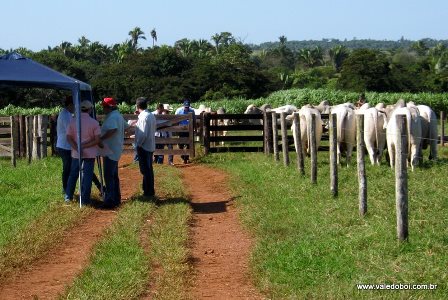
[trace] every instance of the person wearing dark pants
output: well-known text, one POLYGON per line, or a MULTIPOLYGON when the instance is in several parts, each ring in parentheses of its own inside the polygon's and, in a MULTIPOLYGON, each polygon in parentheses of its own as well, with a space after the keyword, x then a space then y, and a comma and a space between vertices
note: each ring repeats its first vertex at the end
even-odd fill
POLYGON ((143 176, 143 195, 147 197, 152 197, 155 195, 154 182, 154 176, 152 163, 153 159, 153 154, 155 150, 155 141, 156 121, 155 117, 151 112, 147 110, 148 101, 145 97, 141 97, 136 100, 136 109, 139 113, 135 131, 135 141, 137 148, 137 152, 139 159, 139 163, 140 171, 143 176))
POLYGON ((143 147, 137 147, 137 151, 139 156, 139 165, 140 171, 143 176, 143 184, 142 182, 143 194, 144 196, 151 197, 155 195, 154 183, 153 162, 152 158, 153 156, 153 152, 146 151, 143 147))
POLYGON ((117 104, 114 98, 103 98, 102 105, 106 116, 101 128, 101 139, 100 147, 106 147, 106 153, 103 154, 104 172, 104 176, 106 188, 104 200, 104 208, 113 208, 119 206, 121 202, 120 184, 118 172, 118 165, 123 149, 125 130, 129 126, 117 109, 117 104))
MULTIPOLYGON (((85 205, 90 204, 90 197, 95 159, 98 153, 98 148, 97 146, 100 142, 100 138, 101 130, 98 122, 89 115, 91 113, 93 105, 90 101, 85 100, 80 103, 81 112, 80 121, 82 124, 80 135, 82 152, 81 159, 82 167, 81 198, 81 204, 85 205)), ((77 139, 78 135, 78 131, 75 120, 72 119, 67 129, 67 140, 71 146, 72 150, 72 161, 69 179, 68 180, 64 198, 66 203, 72 201, 79 172, 79 164, 80 156, 77 150, 78 148, 77 139)))
POLYGON ((72 115, 74 110, 73 100, 71 96, 67 96, 65 99, 63 108, 60 112, 57 119, 57 137, 56 148, 58 153, 62 160, 62 183, 63 193, 65 193, 66 188, 68 179, 70 174, 70 170, 72 162, 71 151, 71 146, 67 140, 66 133, 67 135, 67 129, 73 117, 72 115))

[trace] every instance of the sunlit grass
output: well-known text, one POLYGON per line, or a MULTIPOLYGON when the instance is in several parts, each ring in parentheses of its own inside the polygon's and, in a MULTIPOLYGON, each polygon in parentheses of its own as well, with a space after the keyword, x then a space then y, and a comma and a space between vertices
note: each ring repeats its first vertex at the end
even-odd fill
POLYGON ((63 234, 67 229, 81 221, 92 210, 69 206, 64 206, 63 202, 61 176, 61 164, 59 158, 49 157, 43 160, 33 161, 29 166, 25 160, 18 160, 17 168, 13 168, 7 160, 0 160, 0 213, 0 278, 7 276, 10 272, 27 264, 41 256, 62 238, 63 234))
MULTIPOLYGON (((447 295, 448 235, 448 209, 446 176, 448 160, 443 159, 436 163, 429 162, 409 175, 409 242, 399 243, 396 238, 395 185, 394 172, 385 164, 379 167, 367 166, 368 186, 368 215, 362 219, 358 212, 358 185, 355 159, 350 168, 339 168, 339 198, 333 198, 331 194, 327 151, 319 154, 318 183, 311 185, 309 159, 306 160, 306 177, 300 176, 296 169, 295 156, 291 156, 291 167, 285 167, 262 154, 214 154, 201 160, 231 172, 234 193, 239 196, 237 204, 242 212, 242 219, 247 228, 253 232, 257 240, 251 261, 252 271, 259 288, 271 298, 370 298, 374 297, 397 298, 427 298, 440 299, 447 295), (426 283, 439 284, 436 291, 358 291, 355 286, 359 283, 426 283)), ((442 149, 441 157, 446 155, 442 149)))

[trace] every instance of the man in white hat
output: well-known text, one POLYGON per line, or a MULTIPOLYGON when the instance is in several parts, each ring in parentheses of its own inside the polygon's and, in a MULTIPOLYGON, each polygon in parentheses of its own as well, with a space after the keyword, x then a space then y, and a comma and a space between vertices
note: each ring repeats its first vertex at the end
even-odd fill
MULTIPOLYGON (((90 116, 90 114, 93 106, 91 101, 85 100, 80 103, 81 113, 80 120, 82 124, 80 138, 81 136, 82 158, 82 173, 83 177, 81 185, 81 203, 84 205, 90 204, 90 197, 95 159, 98 153, 98 149, 97 145, 100 143, 100 138, 101 130, 98 122, 90 116)), ((74 193, 79 172, 79 160, 80 158, 77 149, 77 128, 75 118, 70 123, 67 130, 67 140, 71 146, 72 162, 70 173, 64 198, 65 202, 70 202, 73 198, 74 193)))

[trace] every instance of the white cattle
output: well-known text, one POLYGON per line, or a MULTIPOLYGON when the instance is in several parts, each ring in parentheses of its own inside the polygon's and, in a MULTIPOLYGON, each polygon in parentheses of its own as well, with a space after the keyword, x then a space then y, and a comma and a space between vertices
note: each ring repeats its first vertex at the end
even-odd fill
POLYGON ((414 169, 414 166, 418 164, 419 160, 419 151, 421 140, 421 124, 420 115, 418 109, 414 106, 409 107, 399 107, 394 110, 391 115, 390 119, 388 120, 386 132, 387 139, 387 143, 388 151, 390 159, 390 165, 392 169, 395 164, 396 150, 396 146, 398 142, 399 134, 397 126, 397 116, 401 115, 405 116, 407 125, 408 141, 408 161, 410 161, 412 170, 414 169))
MULTIPOLYGON (((307 154, 310 155, 311 137, 311 129, 309 125, 312 119, 312 115, 315 115, 315 123, 316 145, 316 151, 318 147, 319 147, 322 135, 322 121, 320 112, 317 109, 305 106, 299 110, 300 134, 303 154, 307 154)), ((296 152, 298 151, 298 142, 295 137, 295 124, 293 120, 291 128, 292 130, 296 152)))
POLYGON ((292 114, 294 112, 298 111, 297 107, 293 105, 285 105, 269 110, 272 112, 278 113, 279 114, 283 112, 284 112, 288 115, 292 114))
MULTIPOLYGON (((228 126, 230 122, 230 120, 228 119, 218 119, 217 121, 217 125, 220 126, 228 126)), ((221 115, 226 113, 225 109, 221 107, 217 110, 216 114, 221 115)), ((222 131, 218 131, 217 134, 219 136, 225 136, 227 135, 227 131, 225 130, 220 130, 222 131)), ((221 145, 224 145, 224 141, 221 141, 221 145)))
MULTIPOLYGON (((263 114, 263 111, 259 108, 253 104, 250 104, 246 109, 244 113, 245 114, 263 114)), ((262 125, 263 123, 261 119, 250 119, 248 120, 249 124, 256 125, 262 125)))
POLYGON ((197 108, 193 108, 196 116, 202 115, 201 114, 202 112, 206 112, 207 110, 206 106, 204 104, 200 104, 199 107, 200 108, 195 109, 197 108))
MULTIPOLYGON (((438 132, 438 124, 437 117, 435 113, 429 106, 423 105, 418 105, 417 107, 420 113, 421 119, 422 134, 421 147, 422 149, 426 149, 429 144, 430 148, 430 152, 429 159, 437 159, 437 154, 438 132)), ((418 156, 422 156, 422 154, 418 156)))
POLYGON ((381 160, 382 154, 386 145, 386 131, 387 121, 386 114, 375 107, 371 107, 363 111, 364 119, 364 140, 367 151, 372 165, 376 164, 379 165, 381 160))
POLYGON ((315 108, 322 114, 329 114, 331 110, 331 108, 330 104, 328 100, 324 100, 320 102, 319 105, 313 107, 315 108))
POLYGON ((337 122, 337 160, 340 165, 341 163, 341 155, 345 153, 347 167, 350 163, 352 153, 356 140, 356 124, 354 108, 353 104, 348 103, 344 104, 338 105, 332 108, 331 113, 336 114, 337 122))

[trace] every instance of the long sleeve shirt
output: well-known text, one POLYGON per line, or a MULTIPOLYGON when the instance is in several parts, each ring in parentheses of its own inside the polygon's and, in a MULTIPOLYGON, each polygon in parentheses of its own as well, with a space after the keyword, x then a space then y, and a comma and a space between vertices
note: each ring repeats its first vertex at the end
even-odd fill
POLYGON ((144 110, 139 114, 137 124, 136 122, 135 138, 135 142, 137 146, 142 148, 146 151, 151 152, 155 152, 155 141, 156 121, 155 117, 152 113, 147 110, 144 110))

